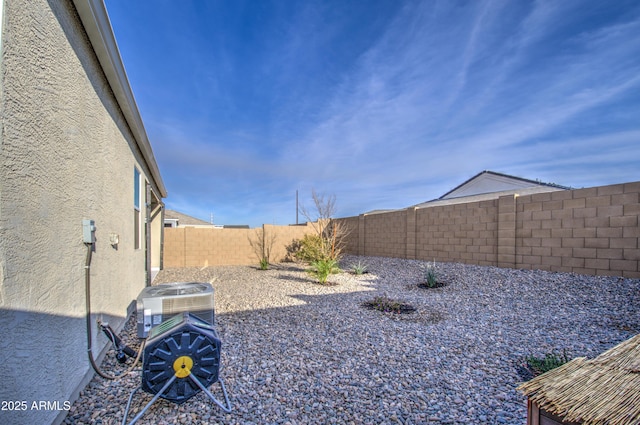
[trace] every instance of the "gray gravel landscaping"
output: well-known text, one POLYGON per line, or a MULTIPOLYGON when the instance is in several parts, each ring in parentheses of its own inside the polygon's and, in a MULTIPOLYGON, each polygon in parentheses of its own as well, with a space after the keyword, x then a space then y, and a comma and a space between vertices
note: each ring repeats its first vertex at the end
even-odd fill
MULTIPOLYGON (((319 286, 304 271, 304 266, 286 262, 266 271, 247 266, 171 269, 162 271, 153 283, 195 281, 212 282, 215 292, 216 329, 223 343, 221 373, 233 402, 233 413, 224 413, 201 392, 181 406, 160 399, 137 424, 396 424, 525 424, 527 400, 515 389, 522 380, 523 357, 565 350, 571 357, 582 356, 592 357, 640 332, 640 280, 465 265, 454 263, 437 263, 438 276, 447 286, 433 289, 419 288, 426 262, 376 257, 345 257, 341 263, 344 270, 357 261, 366 262, 368 273, 358 276, 344 272, 329 278, 333 285, 319 286), (377 295, 385 295, 415 307, 417 311, 407 314, 384 313, 361 306, 377 295)), ((94 377, 70 410, 65 424, 120 424, 130 392, 140 384, 139 369, 117 382, 94 377)), ((151 399, 151 394, 137 392, 129 419, 151 399)), ((132 317, 123 331, 123 340, 137 346, 132 317)), ((108 353, 102 368, 115 374, 123 369, 108 353)), ((217 383, 211 387, 220 396, 217 383)))

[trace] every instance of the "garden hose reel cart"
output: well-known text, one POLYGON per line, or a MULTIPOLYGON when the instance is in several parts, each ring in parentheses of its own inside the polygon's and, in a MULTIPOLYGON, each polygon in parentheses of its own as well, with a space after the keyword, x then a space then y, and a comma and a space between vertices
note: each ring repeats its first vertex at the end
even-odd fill
POLYGON ((126 421, 135 391, 141 389, 155 395, 130 423, 132 425, 139 420, 155 401, 160 397, 178 404, 182 404, 201 391, 225 412, 229 413, 232 409, 224 383, 219 376, 221 343, 213 326, 190 313, 183 312, 152 328, 149 332, 143 354, 142 384, 131 393, 124 415, 123 425, 126 421), (224 398, 224 403, 217 399, 207 388, 219 382, 224 398))

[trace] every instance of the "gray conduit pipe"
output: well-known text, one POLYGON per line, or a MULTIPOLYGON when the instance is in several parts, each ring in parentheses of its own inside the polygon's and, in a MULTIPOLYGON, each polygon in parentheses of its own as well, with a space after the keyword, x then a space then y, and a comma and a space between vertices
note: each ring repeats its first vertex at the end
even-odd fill
POLYGON ((85 292, 86 320, 87 342, 87 350, 90 363, 96 373, 103 378, 113 380, 121 378, 131 372, 139 360, 144 346, 144 342, 141 344, 136 357, 130 368, 121 374, 116 376, 108 374, 102 371, 96 363, 92 351, 91 313, 90 294, 90 266, 92 257, 93 245, 92 243, 84 243, 87 247, 87 252, 85 264, 85 292))

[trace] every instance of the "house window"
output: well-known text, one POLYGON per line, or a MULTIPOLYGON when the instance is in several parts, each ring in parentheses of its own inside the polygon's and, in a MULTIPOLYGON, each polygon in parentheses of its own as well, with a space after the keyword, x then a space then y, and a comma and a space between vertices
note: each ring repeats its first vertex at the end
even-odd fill
POLYGON ((134 167, 134 249, 141 249, 141 175, 139 170, 134 167))

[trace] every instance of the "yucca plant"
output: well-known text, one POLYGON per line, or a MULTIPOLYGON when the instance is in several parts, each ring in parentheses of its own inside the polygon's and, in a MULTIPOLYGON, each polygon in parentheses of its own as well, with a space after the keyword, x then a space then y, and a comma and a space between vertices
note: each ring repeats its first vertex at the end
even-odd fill
POLYGON ((365 273, 367 269, 367 265, 361 262, 361 261, 357 261, 359 262, 351 265, 352 270, 355 275, 361 275, 365 273))
POLYGON ((425 268, 424 281, 425 285, 429 288, 435 288, 438 284, 437 270, 436 269, 435 261, 431 264, 427 263, 425 268))

